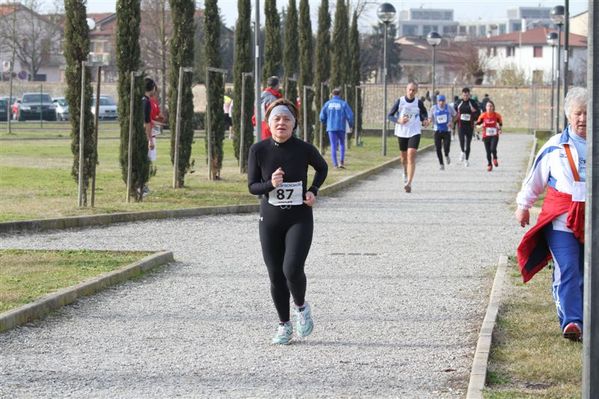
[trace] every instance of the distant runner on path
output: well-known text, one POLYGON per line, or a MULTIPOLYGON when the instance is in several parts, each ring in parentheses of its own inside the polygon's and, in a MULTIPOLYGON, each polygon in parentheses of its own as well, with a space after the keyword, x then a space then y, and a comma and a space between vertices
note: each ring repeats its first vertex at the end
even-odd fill
POLYGON ((414 82, 409 82, 406 88, 406 95, 399 98, 393 106, 388 115, 388 119, 395 124, 395 134, 398 138, 401 161, 404 172, 404 189, 407 193, 411 193, 411 185, 414 177, 416 165, 416 158, 421 136, 421 130, 422 126, 427 127, 429 123, 427 111, 422 100, 417 100, 418 85, 414 82))
POLYGON ((249 151, 248 168, 248 181, 249 191, 255 195, 261 195, 259 231, 263 257, 268 270, 271 286, 271 295, 279 317, 278 331, 272 341, 273 344, 289 344, 293 334, 293 327, 290 318, 290 294, 293 298, 296 332, 299 337, 305 337, 311 334, 313 327, 310 305, 305 301, 306 285, 306 276, 304 272, 304 264, 311 246, 313 231, 312 207, 315 203, 318 190, 326 178, 328 169, 327 163, 314 146, 292 136, 297 124, 297 111, 294 105, 286 99, 280 99, 273 102, 267 111, 265 116, 272 134, 271 138, 252 145, 249 151), (307 186, 308 164, 316 170, 311 187, 307 186))

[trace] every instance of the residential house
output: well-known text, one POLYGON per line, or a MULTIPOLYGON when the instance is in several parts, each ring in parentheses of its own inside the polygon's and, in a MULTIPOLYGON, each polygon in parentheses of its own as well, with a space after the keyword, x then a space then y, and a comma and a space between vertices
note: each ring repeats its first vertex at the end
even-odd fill
MULTIPOLYGON (((547 35, 551 30, 543 27, 523 32, 517 32, 480 39, 477 43, 480 57, 484 59, 486 64, 486 70, 484 83, 495 84, 502 71, 512 71, 524 78, 527 83, 548 84, 552 81, 552 67, 557 61, 557 51, 547 43, 547 35)), ((573 84, 583 84, 586 80, 587 44, 587 37, 570 33, 569 38, 570 50, 568 80, 573 84)), ((564 37, 562 33, 562 47, 564 43, 564 37)), ((561 56, 563 61, 563 50, 561 56)))
POLYGON ((15 48, 15 59, 13 71, 18 79, 25 80, 57 82, 60 78, 60 67, 64 61, 62 54, 62 40, 63 30, 52 15, 44 16, 19 3, 0 4, 0 63, 2 67, 2 79, 7 80, 10 69, 13 51, 15 48))

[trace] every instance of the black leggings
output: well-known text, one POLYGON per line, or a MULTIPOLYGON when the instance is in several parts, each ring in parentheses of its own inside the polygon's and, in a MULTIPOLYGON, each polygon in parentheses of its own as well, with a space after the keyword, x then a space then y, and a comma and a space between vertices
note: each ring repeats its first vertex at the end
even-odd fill
POLYGON ((443 158, 442 147, 444 153, 446 157, 449 155, 451 139, 450 132, 444 132, 436 131, 434 135, 434 139, 437 156, 440 164, 443 165, 444 163, 443 158))
POLYGON ((470 155, 471 143, 473 136, 473 128, 464 128, 460 127, 458 133, 461 151, 465 153, 465 159, 468 160, 470 155))
POLYGON ((497 148, 499 136, 489 136, 491 137, 487 137, 483 138, 483 140, 486 152, 487 161, 489 166, 492 164, 492 159, 497 159, 497 148))
POLYGON ((264 198, 261 203, 259 229, 260 239, 264 261, 267 268, 271 285, 271 294, 280 322, 287 322, 290 318, 290 293, 293 297, 294 303, 299 306, 304 304, 306 288, 306 276, 304 272, 304 264, 311 246, 313 231, 313 221, 312 208, 306 205, 292 206, 288 209, 270 205, 264 198))

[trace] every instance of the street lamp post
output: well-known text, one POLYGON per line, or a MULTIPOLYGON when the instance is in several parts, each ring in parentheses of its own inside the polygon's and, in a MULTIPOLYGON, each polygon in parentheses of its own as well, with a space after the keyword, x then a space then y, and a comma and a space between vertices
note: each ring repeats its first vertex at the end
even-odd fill
POLYGON ((383 59, 383 69, 382 73, 383 77, 383 113, 382 140, 382 155, 386 157, 387 147, 386 133, 387 121, 387 82, 386 78, 387 74, 387 32, 389 23, 394 20, 396 13, 394 6, 389 3, 383 3, 378 7, 377 14, 378 18, 384 25, 383 59))
POLYGON ((554 131, 554 124, 553 126, 554 118, 554 107, 555 85, 555 48, 558 42, 558 34, 555 32, 549 32, 546 38, 548 44, 552 46, 552 55, 551 78, 551 87, 550 110, 550 123, 551 125, 550 130, 554 131))
POLYGON ((441 43, 442 39, 441 35, 435 31, 431 31, 427 36, 427 42, 431 45, 433 50, 432 53, 432 103, 434 104, 436 103, 435 86, 435 78, 436 56, 436 46, 441 43))
POLYGON ((551 17, 552 21, 556 24, 558 28, 557 41, 557 50, 556 73, 556 94, 555 131, 556 135, 559 131, 560 101, 561 70, 561 30, 564 20, 565 11, 563 6, 559 5, 554 7, 551 12, 551 17))

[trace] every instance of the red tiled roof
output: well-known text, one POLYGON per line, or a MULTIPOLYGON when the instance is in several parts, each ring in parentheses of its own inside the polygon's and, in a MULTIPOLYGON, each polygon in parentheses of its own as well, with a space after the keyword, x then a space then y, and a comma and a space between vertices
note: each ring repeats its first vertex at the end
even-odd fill
MULTIPOLYGON (((523 32, 514 32, 502 35, 492 36, 488 38, 480 39, 479 43, 490 45, 495 44, 506 44, 510 43, 528 45, 547 45, 547 40, 546 38, 548 33, 556 30, 541 27, 523 32)), ((569 35, 569 46, 574 47, 587 47, 587 37, 571 33, 569 35)), ((562 30, 562 46, 565 38, 562 30)))

